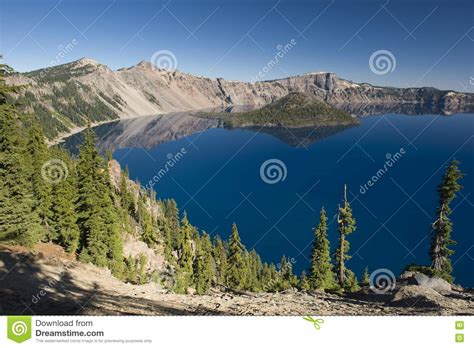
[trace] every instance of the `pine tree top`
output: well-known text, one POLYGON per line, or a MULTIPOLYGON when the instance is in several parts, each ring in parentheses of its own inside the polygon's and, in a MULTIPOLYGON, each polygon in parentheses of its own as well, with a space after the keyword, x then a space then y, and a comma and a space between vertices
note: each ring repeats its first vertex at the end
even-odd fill
POLYGON ((459 166, 460 162, 454 159, 450 163, 448 166, 440 184, 438 187, 438 192, 440 197, 440 201, 441 205, 448 205, 455 198, 456 194, 462 187, 458 182, 459 179, 463 178, 464 174, 459 170, 459 166))

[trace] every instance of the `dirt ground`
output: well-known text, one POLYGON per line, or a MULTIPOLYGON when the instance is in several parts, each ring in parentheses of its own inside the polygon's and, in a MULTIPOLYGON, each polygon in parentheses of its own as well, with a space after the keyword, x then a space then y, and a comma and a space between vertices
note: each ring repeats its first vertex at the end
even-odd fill
POLYGON ((392 294, 376 295, 366 289, 358 293, 343 296, 321 292, 307 292, 289 291, 282 293, 238 294, 228 290, 213 289, 206 295, 180 295, 172 293, 155 283, 138 286, 124 283, 113 277, 108 270, 79 262, 56 246, 41 244, 32 252, 20 247, 0 246, 0 312, 7 314, 35 314, 135 315, 327 315, 474 315, 474 291, 458 289, 446 294, 433 296, 433 291, 417 286, 416 298, 407 299, 406 303, 394 303, 392 294))

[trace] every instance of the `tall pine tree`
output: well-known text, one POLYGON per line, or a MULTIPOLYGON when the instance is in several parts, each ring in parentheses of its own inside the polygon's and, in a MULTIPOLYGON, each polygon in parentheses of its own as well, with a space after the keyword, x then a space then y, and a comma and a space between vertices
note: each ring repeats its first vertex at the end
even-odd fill
POLYGON ((357 280, 353 272, 346 267, 345 263, 350 259, 349 253, 349 242, 345 238, 356 230, 356 222, 352 214, 352 210, 347 199, 347 189, 345 184, 344 186, 344 198, 343 205, 339 207, 338 218, 339 245, 335 253, 335 263, 334 267, 338 283, 341 288, 348 291, 355 291, 358 287, 357 280))
POLYGON ((207 233, 203 232, 203 233, 198 244, 195 261, 194 262, 194 281, 195 287, 197 294, 205 294, 212 284, 213 273, 212 264, 212 246, 210 238, 207 233))
POLYGON ((54 229, 50 228, 51 220, 51 190, 52 190, 49 173, 46 172, 54 167, 48 163, 49 153, 43 132, 39 124, 33 119, 28 130, 27 138, 26 153, 30 166, 29 174, 32 185, 35 202, 34 208, 38 215, 43 228, 46 241, 53 241, 56 237, 54 229))
POLYGON ((74 253, 78 250, 80 239, 80 231, 77 222, 77 214, 75 210, 75 203, 77 196, 75 170, 73 163, 67 154, 62 150, 55 150, 53 153, 54 158, 58 158, 66 164, 69 173, 67 177, 53 185, 52 190, 52 196, 51 217, 50 236, 54 236, 54 241, 63 247, 67 252, 74 253))
POLYGON ((451 275, 452 271, 452 266, 450 257, 454 252, 449 248, 456 243, 451 238, 453 226, 450 216, 452 212, 450 205, 457 193, 462 187, 458 182, 463 176, 458 167, 460 162, 453 160, 449 165, 438 188, 439 204, 436 214, 436 220, 432 225, 432 241, 430 251, 432 262, 431 266, 435 273, 449 281, 453 280, 451 275))
POLYGON ((155 227, 153 221, 151 214, 147 208, 147 196, 144 194, 138 198, 137 209, 138 221, 140 225, 142 230, 142 234, 141 239, 149 246, 154 246, 158 241, 158 235, 155 227))
POLYGON ((270 292, 279 291, 278 287, 279 277, 276 266, 272 263, 271 264, 265 263, 264 262, 262 269, 261 276, 261 280, 260 280, 263 291, 270 292))
POLYGON ((178 249, 178 254, 179 256, 178 261, 177 278, 177 283, 176 290, 179 292, 186 292, 188 288, 191 284, 193 273, 193 265, 194 255, 193 246, 195 242, 192 239, 193 227, 189 222, 186 213, 184 213, 181 223, 181 238, 179 239, 180 243, 178 249))
POLYGON ((164 250, 165 258, 169 263, 173 264, 177 261, 176 260, 173 256, 173 248, 171 238, 171 228, 169 222, 165 219, 161 219, 163 220, 159 220, 160 229, 162 233, 162 237, 164 246, 164 250))
POLYGON ((167 199, 169 200, 164 201, 164 208, 165 206, 164 213, 165 217, 168 222, 168 225, 170 229, 170 234, 172 249, 177 250, 180 244, 180 240, 181 232, 180 234, 179 212, 177 206, 176 201, 172 199, 167 199))
POLYGON ((332 270, 330 252, 330 244, 327 235, 327 217, 323 206, 320 213, 320 218, 319 225, 314 230, 314 239, 311 256, 310 267, 310 272, 309 283, 312 289, 320 289, 325 290, 334 288, 335 284, 334 276, 332 270))
POLYGON ((280 275, 279 290, 285 290, 295 286, 299 283, 297 278, 293 273, 292 266, 292 262, 290 258, 286 258, 284 254, 281 259, 280 268, 280 275))
POLYGON ((260 279, 261 281, 262 264, 261 259, 257 252, 253 248, 247 256, 247 270, 248 268, 247 274, 246 289, 250 291, 256 292, 261 290, 261 286, 260 279))
POLYGON ((132 217, 136 217, 135 201, 131 192, 130 191, 128 183, 129 181, 129 176, 128 165, 125 169, 121 174, 119 186, 120 195, 121 199, 121 205, 132 217))
POLYGON ((225 280, 227 264, 227 257, 225 247, 223 242, 221 238, 217 234, 214 240, 213 256, 216 270, 216 284, 224 284, 225 280))
POLYGON ((81 238, 80 245, 82 261, 90 262, 103 267, 110 267, 114 274, 119 275, 123 267, 122 247, 123 243, 119 227, 119 218, 116 212, 111 192, 108 165, 104 164, 102 159, 99 155, 95 145, 95 136, 91 129, 87 129, 84 136, 84 142, 80 149, 77 167, 78 189, 78 200, 77 204, 78 222, 81 232, 81 238))
POLYGON ((232 227, 232 232, 228 242, 227 259, 226 281, 226 285, 232 288, 239 289, 243 289, 245 285, 245 279, 246 265, 244 257, 245 253, 245 248, 241 241, 238 231, 237 225, 234 223, 232 227))

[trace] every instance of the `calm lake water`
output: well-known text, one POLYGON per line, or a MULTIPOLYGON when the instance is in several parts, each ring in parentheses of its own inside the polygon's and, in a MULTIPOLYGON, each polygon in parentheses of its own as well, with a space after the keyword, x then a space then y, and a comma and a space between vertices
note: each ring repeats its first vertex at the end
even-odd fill
MULTIPOLYGON (((321 129, 243 129, 229 130, 218 128, 216 122, 182 115, 151 117, 108 124, 96 128, 101 147, 112 149, 114 158, 124 167, 128 165, 131 177, 146 185, 151 181, 159 198, 175 198, 181 210, 187 212, 191 222, 212 235, 219 234, 225 238, 230 234, 232 222, 236 222, 243 240, 249 249, 254 247, 265 261, 279 262, 282 254, 292 258, 296 272, 307 269, 313 235, 312 230, 317 223, 321 206, 325 207, 329 217, 329 236, 334 250, 337 240, 335 216, 346 184, 358 228, 349 238, 352 258, 347 264, 360 276, 367 265, 370 271, 385 267, 398 275, 409 263, 428 264, 429 233, 437 203, 436 189, 447 162, 454 157, 461 162, 461 170, 467 175, 462 181, 463 189, 453 204, 454 239, 458 242, 453 259, 455 280, 465 286, 474 286, 474 239, 471 219, 473 215, 474 164, 473 153, 474 114, 446 116, 416 116, 390 115, 363 117, 359 126, 350 128, 336 127, 321 129), (272 178, 261 179, 261 165, 269 159, 287 167, 279 181, 271 185, 272 178), (388 158, 393 165, 383 169, 388 158), (166 160, 175 164, 166 168, 166 160), (369 180, 376 181, 371 187, 369 180)), ((65 143, 72 149, 79 141, 76 135, 65 143)))

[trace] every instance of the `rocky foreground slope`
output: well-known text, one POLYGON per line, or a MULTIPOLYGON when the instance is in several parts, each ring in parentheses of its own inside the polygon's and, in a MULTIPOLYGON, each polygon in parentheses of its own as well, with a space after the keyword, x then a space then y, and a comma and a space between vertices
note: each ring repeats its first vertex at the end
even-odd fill
POLYGON ((358 115, 385 112, 449 114, 474 111, 474 94, 449 91, 442 91, 432 88, 395 88, 374 86, 366 83, 355 83, 339 78, 335 73, 313 73, 269 81, 251 83, 199 77, 177 71, 160 70, 148 62, 142 62, 135 66, 114 71, 104 65, 90 59, 84 58, 67 64, 26 73, 14 74, 8 77, 7 83, 29 85, 29 88, 23 90, 20 97, 22 104, 41 119, 49 138, 55 138, 76 128, 85 126, 88 122, 97 123, 109 120, 188 110, 192 110, 239 105, 264 105, 276 100, 292 92, 303 92, 313 95, 329 104, 358 115))
POLYGON ((124 283, 111 276, 109 271, 87 264, 83 264, 76 261, 59 247, 51 244, 38 244, 32 253, 23 248, 0 245, 0 312, 7 314, 73 314, 96 315, 309 315, 474 315, 474 291, 449 286, 449 284, 433 279, 416 280, 413 274, 407 274, 397 281, 397 286, 393 291, 382 294, 375 294, 369 288, 364 288, 358 293, 347 295, 330 294, 322 292, 305 292, 289 291, 282 293, 263 293, 259 294, 237 293, 227 289, 213 289, 206 295, 179 295, 171 293, 155 282, 144 285, 133 285, 124 283))

